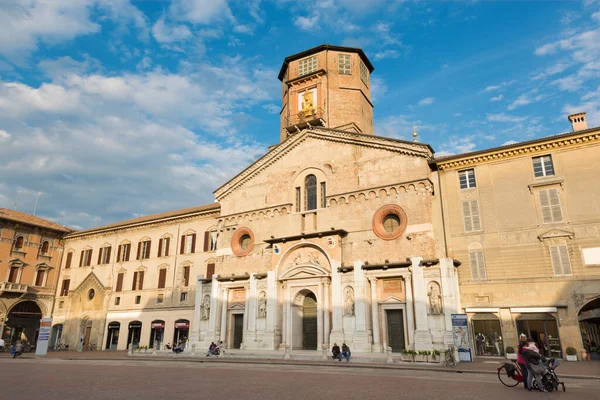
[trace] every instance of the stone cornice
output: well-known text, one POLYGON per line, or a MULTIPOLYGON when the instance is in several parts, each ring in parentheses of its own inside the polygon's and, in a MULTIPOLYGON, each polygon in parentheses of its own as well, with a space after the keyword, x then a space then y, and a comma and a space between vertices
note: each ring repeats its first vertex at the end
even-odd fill
POLYGON ((286 203, 258 209, 222 216, 218 219, 218 224, 220 227, 232 225, 234 220, 238 222, 241 220, 247 220, 255 218, 263 219, 261 218, 265 217, 270 217, 274 215, 278 212, 280 214, 285 211, 290 212, 292 208, 292 203, 286 203))
POLYGON ((575 147, 585 144, 600 143, 600 132, 597 128, 584 131, 544 138, 534 141, 481 151, 469 154, 453 156, 448 159, 433 160, 433 164, 440 170, 446 170, 459 169, 485 163, 507 159, 515 158, 527 155, 534 155, 544 153, 561 148, 575 147))
POLYGON ((331 206, 333 201, 337 204, 348 204, 352 196, 355 200, 362 196, 366 199, 371 198, 371 194, 372 192, 376 198, 380 198, 380 191, 386 191, 385 196, 391 195, 395 192, 396 194, 403 191, 408 193, 410 192, 414 193, 424 191, 433 195, 434 187, 433 182, 428 178, 416 180, 375 187, 367 188, 350 192, 331 195, 326 197, 328 206, 331 206))
POLYGON ((216 190, 214 192, 216 200, 220 201, 229 195, 234 190, 260 174, 265 169, 279 160, 309 138, 326 141, 358 145, 365 147, 380 149, 416 157, 430 158, 432 154, 429 150, 426 144, 406 142, 382 137, 328 129, 313 128, 304 130, 298 134, 292 135, 285 142, 274 148, 256 161, 243 171, 216 190))

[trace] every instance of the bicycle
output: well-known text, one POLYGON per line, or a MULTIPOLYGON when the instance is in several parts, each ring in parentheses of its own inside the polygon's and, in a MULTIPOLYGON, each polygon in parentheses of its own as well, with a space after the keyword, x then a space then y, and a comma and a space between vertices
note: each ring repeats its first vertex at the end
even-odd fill
POLYGON ((90 343, 88 343, 84 350, 87 351, 95 351, 97 348, 96 344, 90 343))
POLYGON ((454 345, 450 345, 449 344, 448 349, 445 353, 445 365, 448 367, 455 367, 457 363, 455 358, 456 346, 454 345))

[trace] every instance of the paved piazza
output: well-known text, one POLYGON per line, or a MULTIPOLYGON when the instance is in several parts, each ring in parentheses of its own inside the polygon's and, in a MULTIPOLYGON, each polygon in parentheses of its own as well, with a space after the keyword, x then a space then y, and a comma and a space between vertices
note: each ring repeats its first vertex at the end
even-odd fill
POLYGON ((396 398, 425 399, 491 399, 532 398, 596 399, 600 388, 600 381, 574 379, 567 382, 567 393, 526 393, 520 388, 506 388, 491 374, 463 374, 400 370, 385 370, 373 368, 348 368, 344 364, 324 367, 313 367, 286 365, 221 364, 194 362, 148 361, 58 360, 22 360, 0 359, 0 383, 3 399, 103 399, 262 399, 322 399, 329 398, 352 399, 389 399, 391 394, 396 398))

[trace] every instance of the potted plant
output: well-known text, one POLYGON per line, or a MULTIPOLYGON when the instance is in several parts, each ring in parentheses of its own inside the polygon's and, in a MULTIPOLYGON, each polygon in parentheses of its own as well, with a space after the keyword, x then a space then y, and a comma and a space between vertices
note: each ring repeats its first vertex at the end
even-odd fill
POLYGON ((432 355, 432 362, 440 362, 441 360, 440 354, 441 356, 441 354, 439 350, 433 350, 432 355))
POLYGON ((506 355, 507 359, 514 360, 518 359, 517 358, 517 355, 514 348, 515 347, 509 346, 505 348, 506 352, 506 355))
POLYGON ((405 350, 402 350, 403 360, 404 361, 411 361, 411 350, 407 349, 403 349, 405 350))
POLYGON ((422 350, 424 351, 418 351, 418 355, 420 355, 421 356, 419 361, 422 361, 429 362, 429 356, 431 353, 431 352, 427 350, 422 350))
POLYGON ((567 361, 577 361, 577 352, 575 348, 571 347, 567 347, 566 350, 566 357, 567 361))

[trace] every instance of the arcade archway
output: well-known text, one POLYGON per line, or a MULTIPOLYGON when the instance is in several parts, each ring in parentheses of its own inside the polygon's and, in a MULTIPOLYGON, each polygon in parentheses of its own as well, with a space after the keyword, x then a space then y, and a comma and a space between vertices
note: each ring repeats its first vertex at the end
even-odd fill
POLYGON ((3 334, 3 338, 7 344, 14 344, 18 339, 26 345, 29 344, 35 346, 39 331, 40 321, 42 317, 42 312, 38 304, 33 301, 23 301, 12 307, 8 314, 3 334))
POLYGON ((592 360, 600 360, 600 297, 589 302, 583 306, 578 315, 580 330, 584 347, 592 360))

